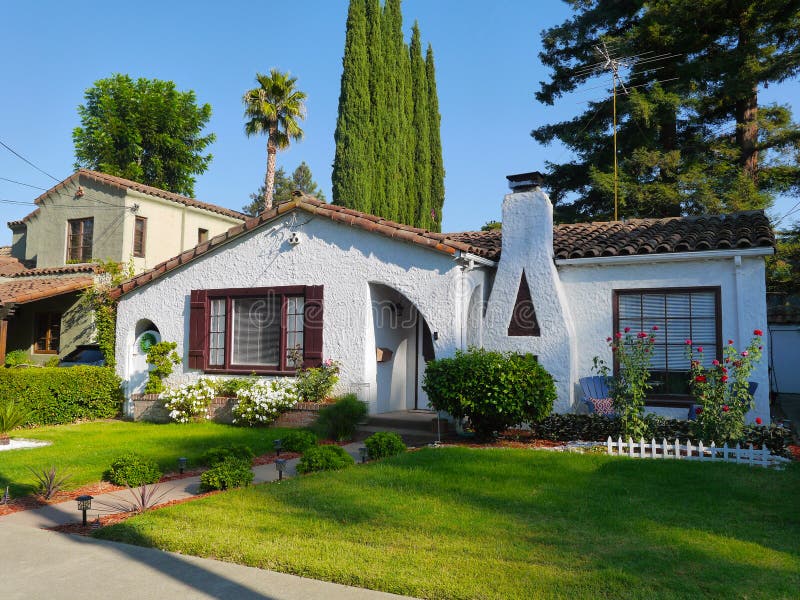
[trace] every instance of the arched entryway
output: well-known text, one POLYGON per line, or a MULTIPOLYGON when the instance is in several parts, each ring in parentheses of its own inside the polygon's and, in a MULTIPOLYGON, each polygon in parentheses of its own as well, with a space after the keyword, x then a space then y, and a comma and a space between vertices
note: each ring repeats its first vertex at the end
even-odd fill
POLYGON ((147 362, 147 351, 150 346, 161 341, 160 332, 153 322, 143 318, 136 325, 132 342, 128 352, 128 382, 129 387, 128 391, 129 395, 142 393, 148 378, 150 366, 147 362))
POLYGON ((432 333, 424 317, 410 300, 393 288, 380 284, 370 284, 371 314, 375 348, 375 411, 381 413, 409 410, 425 410, 429 408, 427 395, 422 388, 422 384, 426 363, 435 357, 432 333))

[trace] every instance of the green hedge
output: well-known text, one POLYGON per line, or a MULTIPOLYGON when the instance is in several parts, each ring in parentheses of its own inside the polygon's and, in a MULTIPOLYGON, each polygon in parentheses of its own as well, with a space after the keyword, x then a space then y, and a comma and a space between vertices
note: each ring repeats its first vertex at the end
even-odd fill
POLYGON ((111 418, 117 416, 121 410, 123 398, 121 381, 110 367, 79 366, 66 368, 0 369, 0 405, 13 400, 29 413, 25 424, 32 425, 43 425, 69 423, 81 419, 111 418))

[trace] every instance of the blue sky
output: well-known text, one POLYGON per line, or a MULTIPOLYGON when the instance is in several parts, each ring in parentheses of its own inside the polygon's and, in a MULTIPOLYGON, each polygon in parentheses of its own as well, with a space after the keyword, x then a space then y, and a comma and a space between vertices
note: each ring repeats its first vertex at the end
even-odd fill
MULTIPOLYGON (((295 0, 291 2, 177 2, 141 0, 133 3, 71 1, 17 2, 4 4, 0 54, 3 58, 3 92, 0 96, 0 139, 59 180, 73 171, 72 129, 79 123, 76 108, 83 100, 83 92, 96 80, 116 72, 175 81, 179 89, 194 89, 199 101, 210 103, 214 112, 208 129, 216 134, 211 167, 196 180, 195 195, 200 199, 239 210, 263 180, 266 160, 265 139, 244 137, 241 95, 254 84, 254 73, 276 67, 298 76, 298 86, 308 94, 305 140, 279 155, 277 162, 290 172, 304 159, 330 200, 330 176, 348 0, 295 0)), ((424 44, 432 42, 436 61, 445 166, 447 171, 443 229, 449 231, 476 229, 488 220, 499 219, 506 174, 543 169, 545 159, 560 161, 570 156, 562 146, 542 147, 529 136, 530 129, 577 114, 601 89, 591 90, 548 107, 536 103, 533 94, 547 74, 538 57, 541 30, 563 21, 570 13, 560 0, 505 0, 498 2, 463 0, 403 0, 404 27, 407 35, 415 18, 420 24, 424 44)), ((0 147, 0 176, 47 188, 55 182, 0 147)), ((794 81, 764 89, 760 100, 794 103, 796 115, 800 85, 794 81)), ((0 201, 32 202, 40 191, 0 180, 0 201)), ((34 206, 0 202, 0 223, 27 215, 34 206)), ((782 215, 799 199, 783 198, 771 212, 782 215)), ((10 243, 10 231, 0 226, 0 244, 10 243)))

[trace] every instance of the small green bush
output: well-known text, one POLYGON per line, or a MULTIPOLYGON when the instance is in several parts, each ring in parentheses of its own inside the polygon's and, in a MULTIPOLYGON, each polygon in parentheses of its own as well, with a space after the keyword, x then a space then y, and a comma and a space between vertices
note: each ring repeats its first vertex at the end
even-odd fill
POLYGON ((201 463, 212 467, 222 462, 228 458, 234 458, 246 461, 251 464, 255 455, 250 447, 243 445, 231 445, 222 447, 215 447, 208 450, 203 454, 200 460, 201 463))
POLYGON ((365 404, 359 400, 355 394, 347 394, 338 399, 335 403, 325 407, 319 412, 319 416, 312 429, 321 437, 340 441, 352 439, 358 424, 366 415, 368 410, 365 404))
POLYGON ((123 398, 120 380, 110 367, 78 366, 68 368, 0 369, 0 404, 10 401, 18 403, 28 414, 27 425, 45 425, 70 423, 80 419, 99 419, 116 417, 121 410, 123 398))
POLYGON ((556 396, 555 384, 552 377, 537 361, 533 355, 494 352, 472 348, 467 352, 458 351, 454 357, 435 360, 428 363, 423 385, 432 406, 438 410, 447 412, 455 418, 468 417, 478 439, 486 439, 514 425, 539 422, 551 412, 556 396))
POLYGON ((377 432, 366 439, 364 443, 368 450, 370 459, 377 460, 401 454, 406 451, 406 446, 402 439, 398 434, 391 432, 377 432))
POLYGON ((299 370, 296 377, 295 389, 300 401, 307 402, 323 402, 330 394, 339 379, 339 364, 335 361, 328 359, 318 367, 299 370))
POLYGON ((155 462, 134 452, 129 452, 118 457, 112 461, 110 468, 104 475, 105 479, 117 485, 127 485, 133 487, 159 482, 162 474, 155 462))
POLYGON ((24 424, 28 419, 28 413, 21 405, 13 401, 8 401, 0 407, 0 435, 6 434, 10 431, 24 424))
POLYGON ((324 445, 310 448, 303 455, 299 461, 297 467, 297 471, 301 474, 320 471, 339 470, 345 468, 354 464, 354 459, 341 447, 334 445, 324 445))
POLYGON ((286 434, 282 439, 282 450, 289 452, 297 452, 302 453, 306 451, 310 448, 316 446, 318 442, 317 437, 314 433, 308 430, 294 430, 286 434))
POLYGON ((251 465, 250 460, 234 457, 236 456, 227 456, 210 469, 201 474, 200 478, 201 484, 201 491, 222 490, 249 485, 253 481, 254 475, 251 469, 251 465))
POLYGON ((31 363, 31 359, 29 355, 25 350, 17 349, 18 350, 13 350, 7 353, 5 359, 5 366, 11 368, 23 365, 27 365, 31 363))

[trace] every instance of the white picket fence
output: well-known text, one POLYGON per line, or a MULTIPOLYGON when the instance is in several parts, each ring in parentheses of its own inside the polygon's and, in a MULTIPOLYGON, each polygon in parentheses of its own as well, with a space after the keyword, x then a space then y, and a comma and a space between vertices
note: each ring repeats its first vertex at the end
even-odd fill
POLYGON ((705 446, 702 441, 694 446, 689 439, 683 446, 677 438, 673 444, 664 439, 660 444, 653 439, 649 442, 642 440, 635 442, 629 438, 628 442, 623 442, 621 436, 615 443, 609 435, 606 445, 608 455, 626 456, 634 458, 669 459, 718 462, 732 462, 764 467, 777 466, 790 462, 789 459, 772 454, 764 444, 761 449, 755 449, 751 443, 747 448, 743 448, 737 443, 735 447, 730 447, 726 444, 718 448, 713 441, 710 446, 705 446))

